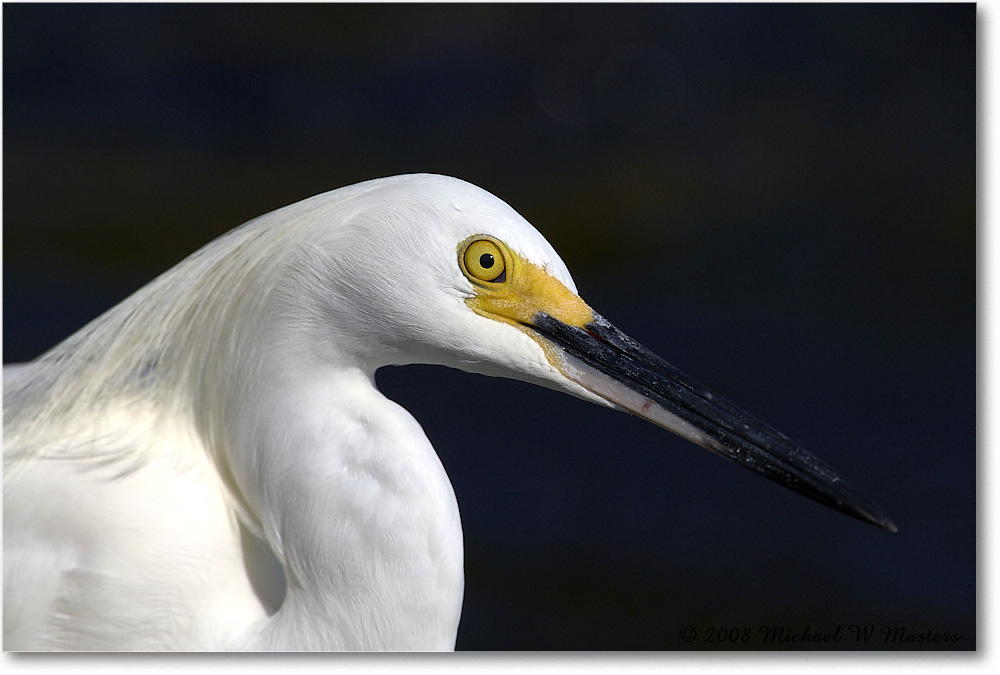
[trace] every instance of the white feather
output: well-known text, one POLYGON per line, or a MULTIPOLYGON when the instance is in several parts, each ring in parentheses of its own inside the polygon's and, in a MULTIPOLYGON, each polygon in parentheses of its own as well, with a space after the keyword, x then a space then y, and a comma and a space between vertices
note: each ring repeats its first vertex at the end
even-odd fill
POLYGON ((375 390, 372 373, 382 365, 424 361, 525 379, 595 398, 557 372, 534 341, 512 327, 477 316, 462 301, 473 289, 456 264, 456 243, 476 233, 492 234, 575 290, 564 264, 541 236, 506 204, 472 185, 442 176, 418 175, 377 180, 325 193, 255 219, 203 248, 31 364, 4 370, 4 649, 452 649, 463 597, 462 536, 457 505, 444 469, 415 419, 375 390))

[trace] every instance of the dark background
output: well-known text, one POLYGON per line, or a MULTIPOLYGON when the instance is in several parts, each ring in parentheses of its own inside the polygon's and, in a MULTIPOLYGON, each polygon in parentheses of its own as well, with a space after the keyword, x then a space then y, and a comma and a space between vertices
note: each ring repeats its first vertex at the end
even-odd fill
POLYGON ((605 316, 688 373, 793 436, 887 509, 901 529, 894 536, 824 509, 639 420, 527 385, 422 366, 381 371, 379 385, 420 419, 453 479, 466 531, 467 586, 459 649, 974 648, 976 587, 976 120, 976 6, 893 5, 394 6, 4 6, 3 361, 32 359, 198 247, 251 217, 322 191, 374 177, 420 170, 464 177, 504 198, 543 232, 569 264, 583 296, 605 316), (790 633, 843 631, 838 643, 767 643, 759 630, 770 625, 790 633), (954 643, 886 643, 882 627, 960 636, 954 643), (875 627, 870 641, 855 642, 851 625, 875 627), (474 442, 485 428, 499 439, 493 447, 474 442), (684 626, 698 629, 695 641, 682 641, 684 626))

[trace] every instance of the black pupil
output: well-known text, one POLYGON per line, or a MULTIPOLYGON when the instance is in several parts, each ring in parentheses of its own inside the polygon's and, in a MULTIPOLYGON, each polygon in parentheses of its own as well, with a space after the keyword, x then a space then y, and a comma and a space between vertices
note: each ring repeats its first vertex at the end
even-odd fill
POLYGON ((487 269, 492 268, 495 262, 493 255, 486 253, 481 255, 479 261, 482 268, 487 269))

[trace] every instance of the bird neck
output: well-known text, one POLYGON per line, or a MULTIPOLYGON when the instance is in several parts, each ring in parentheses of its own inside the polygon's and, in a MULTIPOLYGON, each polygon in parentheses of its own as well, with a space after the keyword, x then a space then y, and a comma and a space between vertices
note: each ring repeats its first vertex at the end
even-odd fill
POLYGON ((242 399, 234 413, 228 448, 229 467, 267 543, 281 563, 287 580, 287 593, 281 605, 260 632, 258 646, 321 649, 453 649, 463 592, 462 539, 457 503, 441 463, 417 422, 403 409, 378 393, 369 375, 356 368, 313 368, 290 371, 285 363, 280 371, 267 375, 268 386, 242 399))

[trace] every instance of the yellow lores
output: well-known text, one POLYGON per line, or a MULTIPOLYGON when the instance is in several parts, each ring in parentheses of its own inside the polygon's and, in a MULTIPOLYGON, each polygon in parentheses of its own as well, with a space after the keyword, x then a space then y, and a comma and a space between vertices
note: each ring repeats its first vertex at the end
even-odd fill
POLYGON ((521 258, 500 241, 487 235, 474 235, 461 243, 458 248, 460 266, 463 272, 477 288, 477 294, 465 301, 479 315, 513 324, 542 345, 548 355, 549 344, 530 328, 538 314, 543 313, 567 325, 583 328, 594 320, 595 313, 582 299, 540 267, 521 258))

